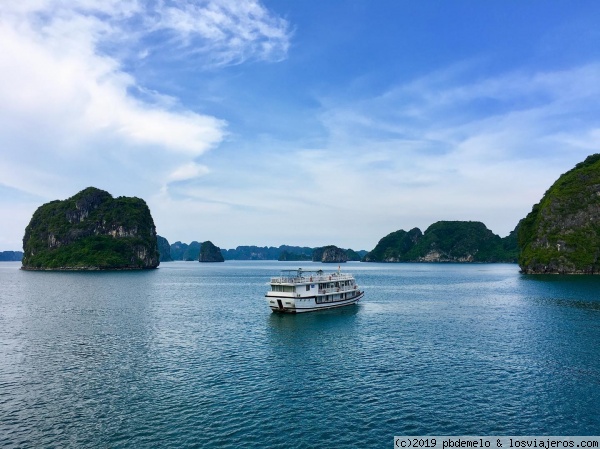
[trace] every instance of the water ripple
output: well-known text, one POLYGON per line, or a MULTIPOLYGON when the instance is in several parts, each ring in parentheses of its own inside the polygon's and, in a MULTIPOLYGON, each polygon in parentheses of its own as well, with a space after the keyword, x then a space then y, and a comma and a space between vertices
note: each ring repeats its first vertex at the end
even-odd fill
POLYGON ((368 293, 359 305, 337 310, 294 316, 271 315, 264 302, 265 280, 286 264, 230 262, 217 266, 188 263, 163 264, 159 270, 141 273, 30 273, 8 268, 0 270, 0 440, 2 447, 257 447, 290 448, 389 447, 394 435, 477 434, 591 434, 600 427, 597 405, 600 401, 600 322, 597 278, 531 280, 511 265, 394 265, 356 264, 351 267, 368 293))

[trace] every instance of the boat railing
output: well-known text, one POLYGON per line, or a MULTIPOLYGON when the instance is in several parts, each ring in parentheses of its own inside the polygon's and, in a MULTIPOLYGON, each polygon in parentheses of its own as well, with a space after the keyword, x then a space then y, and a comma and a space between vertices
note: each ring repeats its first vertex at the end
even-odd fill
POLYGON ((285 284, 308 283, 335 282, 339 281, 352 280, 353 276, 350 274, 342 274, 334 273, 330 275, 302 276, 289 277, 287 276, 280 276, 271 278, 271 284, 285 284))

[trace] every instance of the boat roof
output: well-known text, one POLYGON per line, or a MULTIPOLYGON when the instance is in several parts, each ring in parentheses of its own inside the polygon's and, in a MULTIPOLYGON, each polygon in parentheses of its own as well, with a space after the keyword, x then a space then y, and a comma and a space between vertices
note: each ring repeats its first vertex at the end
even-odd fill
POLYGON ((297 269, 287 269, 281 270, 283 274, 279 277, 271 277, 271 283, 299 284, 305 283, 336 280, 350 280, 354 279, 352 275, 348 273, 341 273, 339 270, 332 273, 327 274, 326 275, 322 269, 316 270, 305 270, 301 268, 297 269))
MULTIPOLYGON (((325 274, 324 269, 312 270, 307 270, 300 268, 296 269, 285 269, 281 270, 283 275, 292 276, 296 276, 300 277, 313 274, 313 273, 319 276, 325 274)), ((345 274, 340 271, 340 267, 336 270, 331 270, 336 274, 340 275, 345 274)))
POLYGON ((284 269, 280 271, 285 272, 294 272, 298 271, 303 272, 320 272, 324 271, 322 269, 316 270, 307 270, 302 268, 298 268, 296 269, 284 269))
POLYGON ((283 274, 284 273, 299 273, 297 274, 306 273, 315 273, 320 275, 324 273, 325 272, 321 269, 317 270, 307 270, 300 268, 296 269, 287 269, 281 270, 283 274))

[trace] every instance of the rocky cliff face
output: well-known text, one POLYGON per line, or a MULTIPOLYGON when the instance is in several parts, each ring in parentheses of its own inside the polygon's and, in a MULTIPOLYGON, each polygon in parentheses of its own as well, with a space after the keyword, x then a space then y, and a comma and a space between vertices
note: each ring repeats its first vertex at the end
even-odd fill
POLYGON ((41 206, 37 209, 25 231, 23 242, 24 253, 23 260, 23 269, 34 270, 79 270, 156 268, 159 263, 156 231, 152 217, 145 202, 137 198, 119 197, 115 199, 107 192, 90 186, 67 200, 50 202, 41 206))
POLYGON ((407 232, 403 230, 396 231, 381 239, 375 249, 366 255, 363 260, 367 262, 515 262, 517 255, 516 242, 508 237, 503 239, 491 232, 482 222, 458 221, 441 221, 431 225, 423 234, 417 227, 407 232))
POLYGON ((219 247, 215 246, 212 242, 206 241, 201 244, 200 252, 199 257, 199 262, 224 262, 224 258, 219 247))
POLYGON ((523 273, 532 274, 548 273, 575 274, 599 274, 600 267, 600 153, 591 156, 560 177, 550 188, 521 223, 518 235, 518 239, 521 252, 519 259, 519 264, 523 273))
POLYGON ((333 245, 313 249, 313 253, 312 262, 333 263, 344 263, 348 261, 348 255, 346 250, 337 247, 333 245))

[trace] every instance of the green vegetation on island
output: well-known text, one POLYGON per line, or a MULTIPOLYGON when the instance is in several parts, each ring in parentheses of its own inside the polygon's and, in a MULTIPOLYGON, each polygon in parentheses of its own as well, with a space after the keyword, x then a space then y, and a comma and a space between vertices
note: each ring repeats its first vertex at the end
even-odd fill
POLYGON ((33 215, 23 237, 23 269, 34 270, 76 270, 157 268, 159 262, 159 257, 155 226, 149 209, 143 199, 126 197, 113 198, 108 192, 90 187, 63 201, 56 200, 40 206, 33 215))
POLYGON ((440 221, 433 224, 423 233, 417 227, 407 232, 403 230, 396 231, 382 238, 374 249, 365 256, 363 261, 368 262, 517 262, 518 250, 514 233, 503 239, 491 231, 482 222, 464 221, 440 221))
POLYGON ((201 244, 201 247, 199 257, 199 262, 225 262, 220 248, 216 246, 210 241, 206 241, 201 244))
POLYGON ((532 210, 521 222, 517 240, 521 249, 519 264, 523 273, 531 274, 550 273, 579 274, 599 274, 600 267, 600 154, 593 154, 564 174, 548 189, 539 203, 533 206, 532 210))

